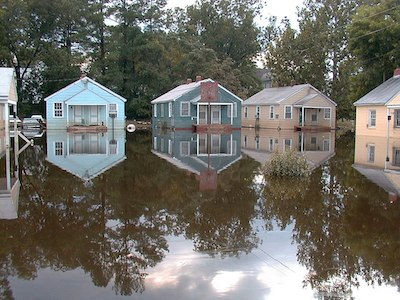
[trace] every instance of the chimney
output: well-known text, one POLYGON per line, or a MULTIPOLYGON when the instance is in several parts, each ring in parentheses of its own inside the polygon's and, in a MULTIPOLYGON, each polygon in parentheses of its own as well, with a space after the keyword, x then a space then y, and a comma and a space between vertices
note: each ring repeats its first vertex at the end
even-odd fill
POLYGON ((192 79, 191 78, 187 78, 186 83, 188 84, 192 83, 192 79))
POLYGON ((197 75, 196 78, 196 82, 198 82, 202 80, 202 77, 199 75, 197 75))
POLYGON ((394 76, 393 74, 394 78, 396 76, 400 76, 400 67, 397 67, 394 71, 394 76))

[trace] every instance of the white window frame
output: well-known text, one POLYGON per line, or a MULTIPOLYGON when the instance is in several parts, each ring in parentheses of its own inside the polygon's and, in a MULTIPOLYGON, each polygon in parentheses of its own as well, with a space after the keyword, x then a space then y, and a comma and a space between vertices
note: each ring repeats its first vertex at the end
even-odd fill
POLYGON ((183 117, 190 117, 190 102, 186 101, 184 101, 180 103, 180 116, 183 117), (186 105, 187 105, 187 113, 184 114, 184 111, 183 106, 186 105))
POLYGON ((63 156, 64 154, 64 142, 62 141, 55 141, 54 144, 54 155, 57 156, 63 156))
POLYGON ((56 118, 63 118, 64 116, 64 106, 62 102, 56 102, 54 103, 53 104, 53 109, 54 109, 53 113, 53 117, 56 118), (59 106, 61 107, 56 107, 59 106))
POLYGON ((117 112, 117 104, 115 103, 109 103, 109 112, 117 112))
POLYGON ((328 151, 329 153, 330 149, 330 140, 328 139, 324 139, 323 142, 323 151, 328 151))
POLYGON ((285 105, 284 108, 284 118, 287 119, 292 119, 293 117, 293 107, 290 105, 285 105), (290 108, 290 112, 287 112, 287 108, 290 108), (289 117, 286 115, 290 114, 290 117, 289 117))
POLYGON ((368 144, 367 147, 367 161, 371 163, 374 163, 375 161, 375 151, 376 149, 374 144, 368 144))
POLYGON ((275 147, 273 146, 275 146, 275 142, 274 138, 271 138, 271 137, 267 140, 269 141, 268 148, 270 152, 273 152, 275 147))
POLYGON ((368 113, 368 127, 371 128, 375 128, 376 126, 376 118, 377 120, 376 110, 369 110, 368 113), (374 114, 374 118, 373 116, 374 114))
POLYGON ((256 106, 256 111, 255 118, 259 119, 261 114, 261 107, 260 106, 256 106))
POLYGON ((227 153, 233 156, 236 156, 237 151, 236 150, 237 146, 237 142, 236 140, 232 140, 232 143, 231 140, 228 140, 227 143, 227 153))
POLYGON ((324 108, 324 119, 331 119, 331 108, 324 108), (328 118, 327 115, 327 111, 328 113, 328 118))
POLYGON ((170 117, 171 119, 172 115, 172 102, 169 102, 168 105, 168 117, 170 117))
POLYGON ((287 151, 292 149, 292 139, 283 139, 283 151, 287 151), (286 149, 286 145, 287 147, 286 143, 288 140, 289 142, 289 143, 288 147, 290 148, 286 149))
POLYGON ((163 118, 164 116, 165 103, 161 103, 161 108, 160 117, 163 118))
POLYGON ((395 109, 394 112, 394 127, 396 128, 400 128, 400 109, 395 109))
POLYGON ((275 115, 274 108, 275 108, 272 104, 269 108, 269 119, 275 119, 275 115))
POLYGON ((180 155, 183 156, 190 156, 190 141, 181 141, 180 144, 180 155))

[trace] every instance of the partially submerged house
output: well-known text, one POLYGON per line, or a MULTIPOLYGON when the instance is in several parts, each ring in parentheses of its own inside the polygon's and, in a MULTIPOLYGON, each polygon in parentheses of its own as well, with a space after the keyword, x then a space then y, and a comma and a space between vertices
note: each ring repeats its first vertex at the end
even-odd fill
POLYGON ((55 130, 47 131, 47 160, 62 169, 80 178, 85 181, 92 179, 115 166, 126 159, 125 152, 125 138, 126 132, 122 130, 105 132, 70 132, 55 130))
POLYGON ((269 129, 290 129, 303 130, 307 129, 328 130, 333 130, 336 126, 336 103, 328 97, 309 84, 296 85, 283 87, 266 88, 252 96, 243 102, 242 107, 242 127, 255 127, 269 129))
POLYGON ((17 84, 16 79, 15 72, 14 68, 0 67, 0 130, 4 130, 8 126, 9 120, 9 116, 16 114, 17 110, 17 104, 18 100, 17 91, 17 84))
POLYGON ((356 110, 356 136, 355 159, 355 164, 388 170, 393 170, 400 171, 400 67, 394 71, 393 77, 381 84, 354 103, 356 110))
POLYGON ((152 119, 153 128, 167 128, 176 130, 185 129, 200 131, 212 128, 222 130, 241 129, 241 109, 242 99, 211 79, 202 80, 198 76, 195 83, 188 79, 187 83, 179 86, 151 101, 153 114, 152 119))
POLYGON ((125 105, 126 99, 91 79, 87 77, 84 77, 71 84, 51 95, 45 98, 46 104, 46 109, 47 129, 89 130, 100 131, 104 131, 108 129, 125 129, 125 105))

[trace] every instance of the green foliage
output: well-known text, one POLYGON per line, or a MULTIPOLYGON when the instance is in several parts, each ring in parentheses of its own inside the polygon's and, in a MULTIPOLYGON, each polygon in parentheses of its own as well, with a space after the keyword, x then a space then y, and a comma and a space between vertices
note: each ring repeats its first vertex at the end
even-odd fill
POLYGON ((274 152, 270 160, 266 163, 264 167, 264 171, 267 176, 288 177, 308 177, 311 172, 310 167, 305 157, 296 152, 298 151, 291 150, 291 151, 278 152, 274 152))

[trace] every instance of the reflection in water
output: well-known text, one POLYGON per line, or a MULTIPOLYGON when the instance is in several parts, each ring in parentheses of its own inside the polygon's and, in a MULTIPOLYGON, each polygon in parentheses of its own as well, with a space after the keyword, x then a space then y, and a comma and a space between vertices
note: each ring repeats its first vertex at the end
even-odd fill
POLYGON ((385 190, 388 194, 389 201, 392 202, 396 201, 400 194, 400 139, 393 138, 387 139, 386 137, 370 136, 356 135, 355 140, 355 147, 354 168, 373 182, 385 190))
POLYGON ((200 190, 216 190, 217 186, 217 174, 226 169, 241 158, 240 137, 240 131, 234 131, 228 134, 214 133, 195 133, 183 130, 181 131, 153 132, 153 153, 180 168, 188 171, 197 175, 200 183, 200 190))
POLYGON ((317 167, 335 155, 335 132, 331 131, 323 132, 283 130, 269 129, 262 129, 242 128, 242 151, 254 159, 263 164, 270 159, 272 153, 276 151, 284 151, 294 149, 300 152, 305 156, 312 167, 313 168, 317 167))
POLYGON ((61 168, 85 180, 89 180, 95 177, 126 159, 125 152, 125 131, 91 132, 75 132, 71 133, 66 131, 57 130, 47 131, 47 149, 48 161, 61 168))
POLYGON ((266 181, 261 178, 259 164, 245 156, 219 173, 217 189, 207 193, 199 191, 197 174, 181 169, 152 153, 154 139, 151 134, 138 131, 127 135, 126 152, 127 159, 93 178, 91 186, 46 160, 46 139, 39 140, 21 154, 20 163, 22 170, 18 220, 0 220, 0 294, 7 299, 88 297, 114 298, 113 294, 128 295, 135 293, 135 299, 213 299, 218 297, 228 299, 288 299, 292 298, 311 299, 310 286, 320 299, 368 299, 369 295, 385 295, 385 299, 396 299, 400 272, 398 263, 400 202, 389 203, 379 187, 371 183, 352 167, 354 155, 354 135, 345 135, 337 142, 336 155, 315 169, 307 181, 266 181), (43 276, 52 282, 53 289, 40 289, 43 276), (79 281, 79 292, 66 286, 64 278, 72 282, 79 281), (365 283, 382 283, 384 287, 369 288, 365 283), (357 284, 362 285, 363 289, 357 290, 357 284))

